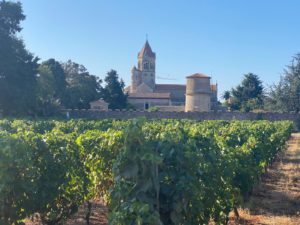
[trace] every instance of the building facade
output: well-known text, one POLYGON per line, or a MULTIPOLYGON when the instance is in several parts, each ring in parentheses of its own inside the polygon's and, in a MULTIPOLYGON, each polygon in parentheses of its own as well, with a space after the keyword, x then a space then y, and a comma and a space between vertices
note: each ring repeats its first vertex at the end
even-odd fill
POLYGON ((90 102, 90 108, 93 110, 97 110, 106 111, 108 110, 108 106, 109 104, 102 99, 101 99, 94 101, 90 102))
MULTIPOLYGON (((138 109, 147 109, 154 106, 168 106, 167 109, 171 111, 174 106, 178 112, 178 107, 182 106, 182 111, 186 110, 185 106, 187 101, 190 106, 195 106, 192 110, 198 109, 195 105, 203 101, 198 100, 192 103, 194 96, 198 99, 202 99, 203 93, 200 96, 192 95, 189 91, 189 97, 186 97, 186 93, 191 82, 191 76, 187 77, 187 85, 183 84, 156 84, 156 54, 152 50, 148 40, 146 42, 141 50, 138 54, 138 65, 133 67, 131 71, 131 85, 125 88, 125 90, 128 94, 128 102, 138 109)), ((209 111, 217 107, 217 84, 211 85, 210 82, 210 77, 202 74, 202 77, 196 79, 196 85, 202 82, 206 85, 205 90, 205 100, 209 99, 208 107, 203 108, 203 102, 200 111, 209 111)))

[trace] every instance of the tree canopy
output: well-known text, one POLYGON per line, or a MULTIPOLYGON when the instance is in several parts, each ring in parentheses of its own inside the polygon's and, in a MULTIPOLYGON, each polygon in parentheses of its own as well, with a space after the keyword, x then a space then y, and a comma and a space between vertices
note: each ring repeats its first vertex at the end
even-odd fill
POLYGON ((54 96, 62 101, 63 98, 65 93, 67 84, 65 72, 62 67, 61 63, 57 61, 54 59, 50 59, 46 61, 41 64, 47 66, 50 70, 53 76, 54 82, 54 96))
POLYGON ((231 90, 230 93, 226 92, 226 98, 230 96, 230 103, 228 103, 230 108, 236 110, 249 111, 255 109, 262 108, 263 104, 264 90, 264 88, 261 81, 258 76, 252 73, 244 74, 244 78, 240 85, 239 85, 231 90))
POLYGON ((114 109, 122 109, 127 107, 127 94, 125 94, 123 90, 125 86, 125 85, 122 79, 119 82, 119 78, 117 72, 114 70, 110 70, 107 74, 104 80, 106 84, 104 88, 102 88, 101 92, 101 96, 108 104, 109 102, 109 108, 114 109))
POLYGON ((91 75, 88 71, 84 66, 70 60, 62 64, 62 67, 66 76, 67 86, 64 100, 64 104, 66 108, 75 109, 86 109, 90 108, 89 103, 100 98, 101 80, 94 75, 91 75))
POLYGON ((2 109, 4 114, 15 115, 33 114, 36 106, 36 86, 37 84, 36 79, 38 64, 38 58, 33 56, 30 52, 27 51, 23 42, 20 38, 17 37, 17 33, 21 31, 20 22, 25 19, 25 15, 23 13, 21 3, 2 1, 0 3, 0 80, 0 109, 2 109))
POLYGON ((281 77, 280 82, 272 87, 270 93, 269 98, 271 109, 278 111, 286 112, 291 111, 300 112, 300 52, 293 57, 291 64, 287 66, 284 70, 283 76, 281 77))
POLYGON ((0 34, 3 34, 9 36, 14 36, 16 33, 21 31, 22 29, 19 23, 25 19, 25 15, 23 13, 22 6, 20 2, 14 2, 0 1, 0 34))
POLYGON ((56 91, 55 83, 56 85, 55 79, 53 73, 49 67, 45 64, 41 64, 38 69, 39 73, 37 79, 38 86, 37 91, 37 111, 38 115, 49 116, 54 114, 59 110, 60 106, 61 106, 60 101, 61 100, 56 97, 55 89, 56 91))
POLYGON ((226 100, 226 101, 230 99, 231 96, 230 91, 225 91, 223 94, 222 98, 226 100))

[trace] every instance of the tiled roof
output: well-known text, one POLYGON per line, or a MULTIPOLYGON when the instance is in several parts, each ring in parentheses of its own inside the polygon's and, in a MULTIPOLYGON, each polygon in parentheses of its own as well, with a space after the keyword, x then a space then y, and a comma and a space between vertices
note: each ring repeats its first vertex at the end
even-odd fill
POLYGON ((170 97, 170 93, 159 93, 153 92, 155 93, 129 93, 129 98, 134 98, 145 99, 143 98, 148 99, 169 99, 170 97))
POLYGON ((140 52, 139 51, 138 57, 142 57, 146 55, 150 57, 156 57, 155 53, 153 52, 147 40, 144 46, 140 52))
POLYGON ((155 87, 155 91, 158 92, 164 91, 167 92, 165 91, 178 90, 184 90, 186 89, 186 85, 176 84, 156 84, 155 87))
POLYGON ((100 99, 90 102, 90 104, 100 103, 104 104, 102 103, 107 104, 109 104, 102 99, 100 99))
POLYGON ((210 78, 210 77, 204 74, 200 73, 196 73, 194 74, 186 77, 189 78, 210 78))
POLYGON ((154 90, 145 83, 143 81, 137 88, 137 92, 150 93, 148 92, 152 93, 153 91, 154 90))

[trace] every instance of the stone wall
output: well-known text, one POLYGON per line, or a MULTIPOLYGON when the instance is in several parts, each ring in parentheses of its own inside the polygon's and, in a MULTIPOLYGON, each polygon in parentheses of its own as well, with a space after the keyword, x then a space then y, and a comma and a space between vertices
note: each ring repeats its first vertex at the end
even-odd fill
POLYGON ((62 113, 63 117, 67 118, 67 113, 69 114, 69 118, 77 118, 100 119, 114 118, 117 119, 129 119, 141 117, 145 117, 151 119, 161 119, 165 118, 170 119, 184 119, 207 120, 267 120, 271 121, 284 120, 290 120, 296 122, 300 115, 296 113, 253 113, 231 112, 166 112, 160 111, 156 112, 140 111, 118 111, 120 110, 111 111, 85 110, 63 110, 62 113))
POLYGON ((169 99, 152 99, 134 98, 130 98, 129 97, 128 102, 133 105, 138 109, 144 110, 143 109, 145 108, 145 104, 148 103, 149 107, 158 106, 165 106, 170 104, 169 99))
POLYGON ((185 106, 183 105, 178 106, 174 105, 170 106, 158 106, 159 111, 168 112, 172 111, 173 112, 184 112, 185 108, 185 106))

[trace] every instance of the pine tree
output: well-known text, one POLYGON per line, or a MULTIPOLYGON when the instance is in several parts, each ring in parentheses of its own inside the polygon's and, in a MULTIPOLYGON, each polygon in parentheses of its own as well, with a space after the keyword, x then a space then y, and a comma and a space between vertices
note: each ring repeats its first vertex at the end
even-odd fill
POLYGON ((125 94, 123 90, 125 86, 124 81, 123 83, 122 78, 119 82, 119 78, 117 72, 114 70, 112 70, 107 73, 107 75, 104 79, 106 83, 105 87, 101 90, 101 95, 104 100, 109 103, 109 108, 112 109, 121 109, 126 108, 127 104, 127 94, 125 94))
POLYGON ((258 76, 252 73, 247 73, 249 74, 244 75, 244 78, 241 84, 231 90, 230 108, 237 110, 245 111, 247 112, 254 109, 258 109, 263 107, 264 89, 264 88, 261 81, 258 76))

